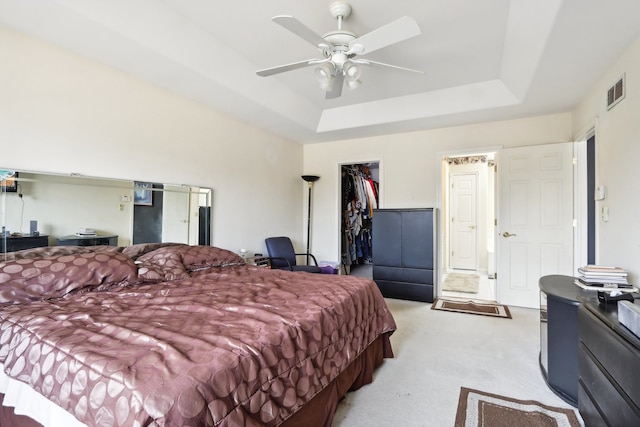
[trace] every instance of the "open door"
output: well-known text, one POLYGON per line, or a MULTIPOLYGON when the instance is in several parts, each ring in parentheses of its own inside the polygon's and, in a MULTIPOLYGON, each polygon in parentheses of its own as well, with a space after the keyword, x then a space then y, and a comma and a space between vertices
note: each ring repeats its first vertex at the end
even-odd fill
POLYGON ((499 153, 497 174, 498 182, 498 221, 496 241, 497 245, 497 295, 499 303, 539 309, 539 290, 538 281, 541 276, 552 274, 573 275, 573 143, 561 143, 535 146, 504 149, 499 153))

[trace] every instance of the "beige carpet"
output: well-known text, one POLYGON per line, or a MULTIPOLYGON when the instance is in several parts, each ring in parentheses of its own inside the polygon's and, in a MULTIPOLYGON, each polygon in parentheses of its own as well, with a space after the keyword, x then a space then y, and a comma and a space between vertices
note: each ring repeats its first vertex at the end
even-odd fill
POLYGON ((513 319, 507 320, 486 316, 468 315, 431 309, 431 304, 388 298, 387 302, 399 328, 390 336, 395 357, 386 360, 374 373, 374 382, 354 392, 348 392, 339 405, 332 427, 370 427, 374 426, 427 427, 454 427, 461 386, 524 400, 533 400, 547 405, 573 409, 547 386, 540 371, 540 310, 509 306, 513 319))
POLYGON ((470 293, 478 293, 479 289, 479 276, 475 274, 450 273, 446 277, 443 283, 442 288, 443 291, 450 291, 470 293))
POLYGON ((461 387, 455 427, 475 426, 482 427, 514 426, 523 427, 579 427, 580 424, 573 410, 543 404, 533 400, 520 400, 467 388, 461 387))

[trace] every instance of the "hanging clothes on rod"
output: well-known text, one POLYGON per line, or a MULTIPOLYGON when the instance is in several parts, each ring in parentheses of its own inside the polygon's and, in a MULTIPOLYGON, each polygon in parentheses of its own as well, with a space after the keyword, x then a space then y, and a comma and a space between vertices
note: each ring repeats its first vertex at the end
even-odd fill
POLYGON ((343 214, 342 227, 343 234, 342 241, 342 262, 347 273, 352 265, 370 264, 372 259, 371 234, 371 223, 374 211, 378 206, 378 183, 372 180, 368 165, 348 165, 342 167, 342 210, 343 214))

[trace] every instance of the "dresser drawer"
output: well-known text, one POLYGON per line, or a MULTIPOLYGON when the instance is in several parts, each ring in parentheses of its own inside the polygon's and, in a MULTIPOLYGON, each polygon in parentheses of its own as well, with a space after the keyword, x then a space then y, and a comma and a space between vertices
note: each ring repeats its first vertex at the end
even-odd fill
POLYGON ((579 411, 586 427, 608 427, 605 421, 602 417, 588 392, 586 390, 583 383, 580 380, 578 390, 579 411))
MULTIPOLYGON (((578 361, 580 369, 580 382, 592 397, 603 417, 612 426, 640 426, 640 412, 636 406, 630 400, 623 391, 618 389, 605 374, 602 367, 594 360, 593 356, 585 346, 581 342, 578 352, 578 361)), ((580 402, 581 407, 584 406, 584 402, 580 402)))
POLYGON ((637 407, 640 402, 640 357, 635 349, 587 310, 579 310, 579 320, 580 340, 601 366, 605 367, 608 374, 619 386, 637 407))
POLYGON ((403 282, 374 279, 377 285, 384 297, 402 299, 425 302, 433 302, 433 285, 411 283, 403 282))
POLYGON ((433 270, 427 269, 417 269, 402 267, 398 267, 379 265, 373 265, 373 279, 376 280, 380 279, 381 280, 402 282, 433 285, 433 270))

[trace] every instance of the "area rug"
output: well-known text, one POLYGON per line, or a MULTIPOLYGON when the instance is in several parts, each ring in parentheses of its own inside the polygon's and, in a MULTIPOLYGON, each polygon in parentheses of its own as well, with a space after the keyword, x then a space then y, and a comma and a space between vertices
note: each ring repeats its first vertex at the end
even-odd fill
POLYGON ((449 299, 437 298, 432 304, 432 309, 437 310, 451 311, 456 312, 482 315, 505 318, 512 318, 508 307, 504 305, 495 303, 483 303, 471 301, 460 301, 449 299))
POLYGON ((479 289, 479 276, 475 274, 450 273, 446 277, 442 285, 442 291, 452 291, 470 293, 478 293, 479 289))
POLYGON ((461 388, 455 423, 455 427, 579 427, 580 423, 575 413, 572 409, 551 406, 532 400, 519 400, 467 388, 461 388))

